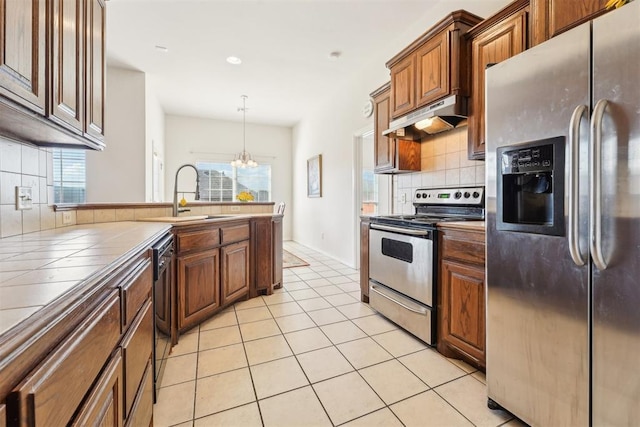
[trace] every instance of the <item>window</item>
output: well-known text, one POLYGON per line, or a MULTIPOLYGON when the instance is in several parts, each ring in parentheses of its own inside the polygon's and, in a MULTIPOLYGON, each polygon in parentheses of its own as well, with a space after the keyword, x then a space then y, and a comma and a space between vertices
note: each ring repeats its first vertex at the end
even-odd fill
POLYGON ((372 170, 362 170, 362 200, 361 213, 364 215, 376 215, 378 208, 378 199, 379 195, 377 174, 376 176, 372 170))
POLYGON ((85 150, 77 149, 65 149, 53 148, 53 169, 54 203, 85 203, 86 176, 86 154, 85 150))
POLYGON ((266 164, 262 164, 254 168, 237 168, 233 167, 227 162, 196 162, 196 166, 199 171, 200 185, 200 200, 205 201, 210 201, 229 202, 236 201, 236 195, 243 191, 250 192, 254 197, 254 201, 259 202, 267 202, 271 201, 271 165, 266 164))

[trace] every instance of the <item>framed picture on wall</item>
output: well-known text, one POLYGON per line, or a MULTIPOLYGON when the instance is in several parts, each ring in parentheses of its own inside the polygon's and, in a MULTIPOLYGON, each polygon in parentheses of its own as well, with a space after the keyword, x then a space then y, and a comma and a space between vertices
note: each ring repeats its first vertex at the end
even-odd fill
POLYGON ((307 160, 307 181, 308 197, 322 197, 322 156, 323 155, 319 154, 307 160))

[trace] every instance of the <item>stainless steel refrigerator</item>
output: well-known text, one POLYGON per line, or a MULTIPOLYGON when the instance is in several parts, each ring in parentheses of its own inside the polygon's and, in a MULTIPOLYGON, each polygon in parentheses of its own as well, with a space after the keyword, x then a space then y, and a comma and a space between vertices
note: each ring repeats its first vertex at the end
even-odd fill
POLYGON ((639 425, 640 415, 640 0, 636 0, 486 70, 486 125, 487 299, 487 397, 528 423, 541 426, 582 426, 639 425))

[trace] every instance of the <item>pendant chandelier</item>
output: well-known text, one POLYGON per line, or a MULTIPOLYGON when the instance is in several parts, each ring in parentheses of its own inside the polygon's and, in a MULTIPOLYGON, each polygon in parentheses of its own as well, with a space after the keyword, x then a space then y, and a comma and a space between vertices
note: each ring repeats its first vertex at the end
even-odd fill
POLYGON ((243 103, 243 107, 238 107, 238 111, 243 111, 243 149, 240 153, 235 156, 233 161, 231 161, 231 166, 238 168, 254 167, 258 166, 257 162, 253 160, 250 154, 246 150, 246 102, 247 96, 242 94, 243 103))

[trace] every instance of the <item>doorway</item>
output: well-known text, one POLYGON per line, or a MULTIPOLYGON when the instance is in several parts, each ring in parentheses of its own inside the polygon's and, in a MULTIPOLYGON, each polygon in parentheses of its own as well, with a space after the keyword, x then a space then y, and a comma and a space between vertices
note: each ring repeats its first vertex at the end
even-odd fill
POLYGON ((391 213, 392 199, 392 181, 390 175, 374 174, 375 143, 374 132, 371 126, 356 132, 354 139, 354 166, 355 210, 354 214, 355 228, 355 261, 356 269, 360 268, 360 216, 368 216, 387 215, 391 213))

